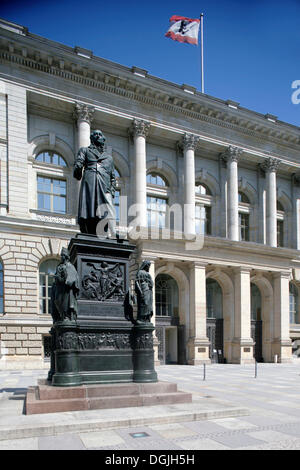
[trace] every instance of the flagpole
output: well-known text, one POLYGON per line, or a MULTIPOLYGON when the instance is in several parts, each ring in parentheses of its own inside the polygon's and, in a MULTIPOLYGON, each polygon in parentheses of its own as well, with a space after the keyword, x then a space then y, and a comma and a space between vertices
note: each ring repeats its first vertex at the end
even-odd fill
POLYGON ((203 47, 203 21, 204 15, 202 12, 200 15, 200 19, 201 37, 201 92, 204 93, 204 66, 203 47))

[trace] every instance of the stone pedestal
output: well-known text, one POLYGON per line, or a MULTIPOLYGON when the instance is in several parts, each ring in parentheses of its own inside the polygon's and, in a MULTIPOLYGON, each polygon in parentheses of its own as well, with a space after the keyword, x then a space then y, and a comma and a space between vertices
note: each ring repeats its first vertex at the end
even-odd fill
POLYGON ((133 342, 134 340, 133 349, 133 370, 134 368, 133 381, 136 382, 157 382, 157 375, 154 369, 154 359, 153 336, 153 332, 155 328, 150 322, 150 324, 140 325, 135 325, 133 328, 133 342))
POLYGON ((157 377, 154 369, 152 333, 154 329, 153 325, 141 325, 133 327, 132 323, 125 318, 124 303, 126 294, 129 288, 129 258, 135 247, 127 242, 107 239, 100 239, 96 236, 79 234, 71 240, 68 248, 70 255, 70 259, 77 271, 79 279, 78 312, 76 321, 69 321, 55 322, 51 331, 53 348, 51 362, 51 369, 48 377, 53 386, 71 387, 86 384, 108 384, 130 382, 157 382, 157 377))
POLYGON ((48 413, 102 409, 112 409, 143 406, 164 405, 171 405, 192 402, 192 394, 187 392, 178 391, 175 383, 162 382, 150 383, 109 384, 97 385, 82 385, 74 387, 54 387, 45 381, 40 381, 38 386, 30 387, 27 392, 25 411, 26 415, 48 413))

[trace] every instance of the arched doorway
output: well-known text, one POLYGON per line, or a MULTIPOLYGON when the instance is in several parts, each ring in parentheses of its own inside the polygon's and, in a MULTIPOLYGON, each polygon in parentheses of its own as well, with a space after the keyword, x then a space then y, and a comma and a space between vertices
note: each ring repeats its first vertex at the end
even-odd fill
POLYGON ((209 352, 209 356, 212 362, 217 362, 221 363, 224 362, 224 332, 223 317, 223 296, 220 284, 215 279, 208 278, 206 281, 206 309, 207 313, 206 317, 207 327, 207 336, 210 342, 209 352))
POLYGON ((177 282, 173 277, 168 274, 158 274, 156 278, 155 283, 156 329, 156 333, 159 341, 158 358, 161 364, 185 364, 185 334, 184 325, 180 325, 179 312, 179 294, 177 282))
POLYGON ((254 283, 251 283, 251 335, 253 339, 254 343, 254 347, 253 352, 254 357, 257 362, 263 362, 262 344, 263 332, 262 309, 262 300, 260 290, 254 283))

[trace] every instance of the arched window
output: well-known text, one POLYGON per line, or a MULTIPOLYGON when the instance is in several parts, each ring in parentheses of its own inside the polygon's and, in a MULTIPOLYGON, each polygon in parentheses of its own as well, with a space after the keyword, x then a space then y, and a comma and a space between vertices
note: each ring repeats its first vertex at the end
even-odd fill
POLYGON ((250 214, 250 201, 246 194, 243 192, 239 191, 238 193, 239 211, 239 237, 241 241, 249 241, 250 237, 250 226, 249 222, 250 214))
POLYGON ((277 200, 277 246, 279 247, 283 247, 284 245, 284 218, 285 220, 284 208, 280 201, 277 200))
POLYGON ((178 317, 179 314, 178 309, 179 302, 178 289, 177 283, 174 278, 166 274, 160 274, 156 277, 155 284, 155 294, 156 312, 156 316, 173 316, 178 317))
POLYGON ((59 260, 55 259, 49 259, 41 263, 39 270, 39 314, 51 314, 50 307, 51 291, 54 279, 54 275, 56 270, 57 265, 59 264, 59 260))
POLYGON ((43 151, 38 154, 35 159, 36 161, 48 164, 55 165, 63 167, 67 167, 67 164, 65 160, 60 154, 50 151, 43 151))
POLYGON ((36 171, 36 205, 35 209, 38 211, 62 214, 67 214, 67 190, 68 180, 70 180, 70 169, 69 169, 65 159, 58 153, 50 150, 46 150, 39 153, 35 158, 33 167, 36 171))
POLYGON ((165 228, 166 226, 167 211, 168 205, 168 183, 166 179, 158 174, 153 172, 147 173, 147 210, 148 226, 159 228, 165 228))
POLYGON ((207 185, 206 185, 202 183, 197 183, 196 182, 195 187, 196 194, 205 195, 212 195, 211 191, 210 190, 207 185))
POLYGON ((3 314, 4 312, 4 278, 3 265, 1 261, 0 262, 0 314, 3 314))
POLYGON ((195 228, 197 234, 207 235, 211 235, 211 215, 212 195, 211 191, 208 186, 202 183, 196 182, 195 187, 196 198, 195 199, 195 228))
POLYGON ((148 173, 147 176, 147 184, 148 184, 165 187, 169 185, 168 184, 166 180, 163 177, 156 173, 148 173))
POLYGON ((289 287, 289 304, 290 320, 290 324, 295 324, 299 323, 298 312, 298 289, 296 285, 290 282, 289 287))

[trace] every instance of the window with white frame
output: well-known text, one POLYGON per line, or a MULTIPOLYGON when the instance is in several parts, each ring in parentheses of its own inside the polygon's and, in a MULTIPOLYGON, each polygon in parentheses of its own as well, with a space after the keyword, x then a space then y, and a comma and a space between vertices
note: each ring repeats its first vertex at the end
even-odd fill
POLYGON ((67 214, 68 210, 68 203, 67 199, 68 189, 68 185, 70 178, 70 170, 63 156, 56 152, 45 150, 37 154, 35 158, 33 166, 36 176, 36 204, 35 208, 37 211, 61 214, 67 214))
POLYGON ((284 245, 284 219, 285 217, 284 208, 280 202, 281 201, 277 201, 277 246, 279 247, 283 247, 284 245))
POLYGON ((54 280, 54 276, 58 263, 59 265, 59 260, 55 259, 48 259, 41 263, 39 270, 39 314, 51 314, 51 307, 50 303, 51 299, 51 293, 52 287, 54 280))
POLYGON ((167 224, 168 204, 168 198, 169 192, 168 183, 166 179, 157 173, 153 172, 147 173, 147 214, 148 226, 159 228, 165 228, 167 224))
POLYGON ((196 234, 211 235, 212 231, 211 227, 212 225, 211 216, 212 194, 208 186, 202 183, 196 183, 195 188, 195 224, 196 234))
POLYGON ((115 169, 116 187, 116 189, 114 199, 114 203, 116 214, 116 221, 119 222, 120 220, 120 198, 121 194, 120 183, 120 178, 121 176, 118 169, 116 167, 115 169))
POLYGON ((239 220, 239 239, 242 241, 249 241, 250 239, 250 201, 246 194, 240 191, 238 193, 238 200, 239 206, 238 204, 239 220))
POLYGON ((298 307, 299 309, 298 302, 298 287, 294 284, 290 282, 289 287, 289 306, 290 320, 290 324, 295 324, 299 323, 298 312, 298 307))

